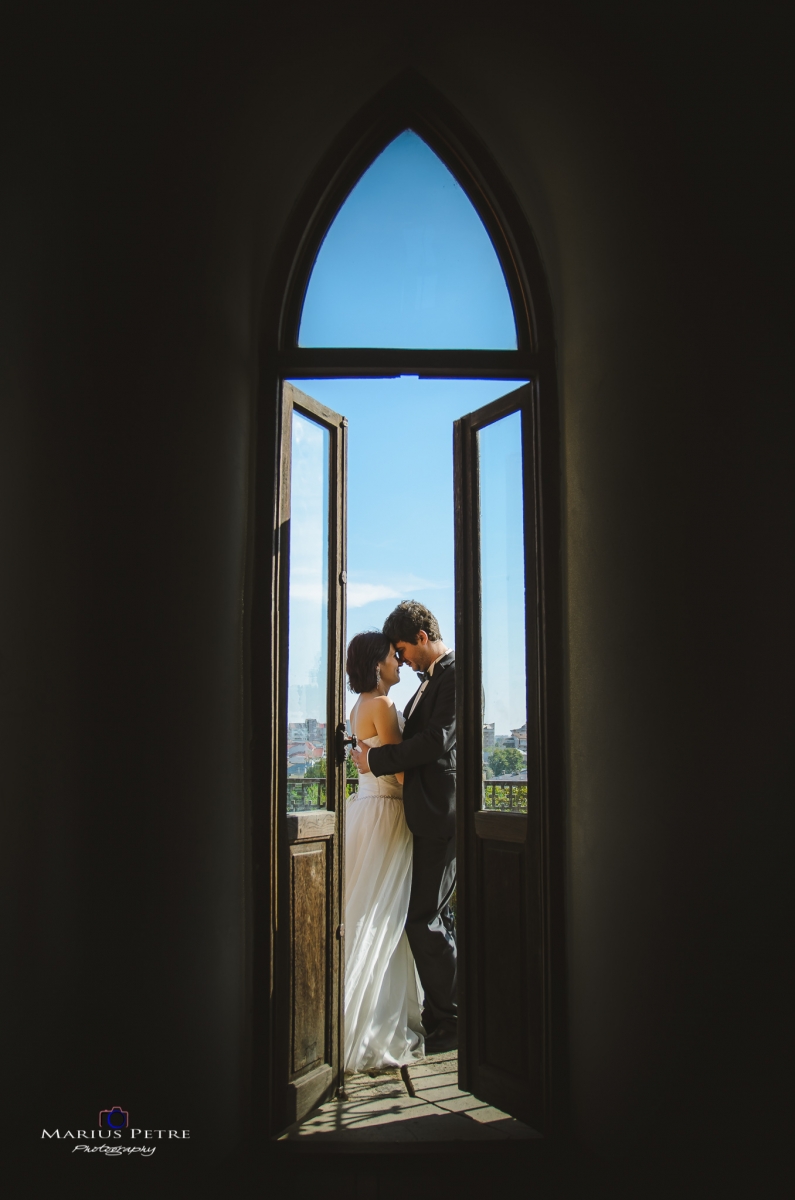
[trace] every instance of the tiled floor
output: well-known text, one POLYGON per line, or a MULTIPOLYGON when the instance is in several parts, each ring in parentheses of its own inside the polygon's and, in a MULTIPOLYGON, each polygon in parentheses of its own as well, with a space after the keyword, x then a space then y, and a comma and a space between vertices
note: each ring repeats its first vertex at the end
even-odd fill
POLYGON ((281 1137, 281 1141, 344 1142, 434 1142, 460 1140, 494 1141, 532 1138, 537 1135, 529 1127, 457 1088, 457 1051, 426 1059, 408 1069, 415 1096, 411 1096, 399 1070, 349 1076, 346 1080, 346 1100, 329 1100, 300 1123, 289 1128, 281 1137))

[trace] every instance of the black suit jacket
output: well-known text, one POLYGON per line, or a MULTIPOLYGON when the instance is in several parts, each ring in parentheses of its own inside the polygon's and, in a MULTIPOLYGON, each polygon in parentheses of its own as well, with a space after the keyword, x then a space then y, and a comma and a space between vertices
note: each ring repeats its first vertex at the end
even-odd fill
POLYGON ((454 652, 449 652, 436 662, 431 678, 416 709, 412 708, 414 696, 406 707, 410 714, 405 724, 402 743, 370 748, 368 759, 370 769, 375 776, 405 772, 403 795, 406 820, 411 833, 422 836, 448 839, 455 834, 456 724, 455 658, 454 652))

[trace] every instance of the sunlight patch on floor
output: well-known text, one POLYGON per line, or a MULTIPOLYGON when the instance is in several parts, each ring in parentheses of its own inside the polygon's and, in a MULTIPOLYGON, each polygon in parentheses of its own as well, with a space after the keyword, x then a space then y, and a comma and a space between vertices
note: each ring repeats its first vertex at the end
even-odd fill
POLYGON ((327 1101, 301 1122, 287 1129, 279 1141, 379 1141, 430 1142, 454 1140, 474 1140, 485 1141, 532 1138, 539 1135, 527 1126, 459 1089, 457 1079, 457 1051, 423 1060, 408 1069, 415 1095, 411 1097, 398 1069, 346 1076, 346 1098, 327 1101))

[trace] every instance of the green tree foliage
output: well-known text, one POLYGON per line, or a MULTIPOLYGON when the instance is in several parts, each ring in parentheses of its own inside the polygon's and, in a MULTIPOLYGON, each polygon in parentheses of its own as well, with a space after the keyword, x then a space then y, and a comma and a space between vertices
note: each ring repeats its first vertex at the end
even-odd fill
POLYGON ((493 751, 488 760, 488 764, 495 777, 504 775, 521 773, 525 770, 526 762, 519 750, 514 748, 499 747, 493 751))
MULTIPOLYGON (((325 778, 327 770, 326 759, 322 758, 309 765, 305 773, 305 777, 314 778, 325 778)), ((346 758, 346 774, 347 778, 358 778, 358 773, 352 758, 346 758)))

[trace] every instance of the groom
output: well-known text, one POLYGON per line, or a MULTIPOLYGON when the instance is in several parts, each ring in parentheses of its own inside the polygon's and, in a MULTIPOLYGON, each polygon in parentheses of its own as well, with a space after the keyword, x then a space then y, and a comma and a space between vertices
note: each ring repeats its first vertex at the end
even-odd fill
POLYGON ((456 706, 454 653, 443 644, 437 620, 426 607, 415 601, 403 601, 387 618, 382 631, 394 646, 401 661, 417 672, 423 682, 406 708, 402 743, 351 751, 360 774, 370 771, 377 776, 405 772, 403 793, 406 822, 413 835, 413 870, 406 930, 425 995, 423 1023, 428 1033, 425 1052, 432 1055, 457 1047, 456 950, 454 917, 449 904, 455 885, 456 706))

